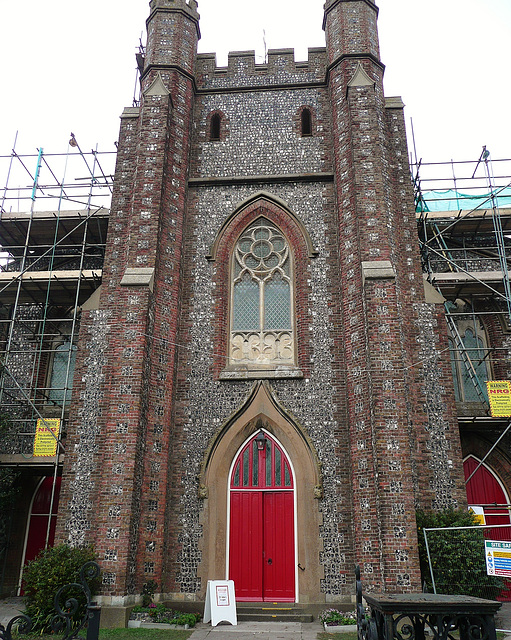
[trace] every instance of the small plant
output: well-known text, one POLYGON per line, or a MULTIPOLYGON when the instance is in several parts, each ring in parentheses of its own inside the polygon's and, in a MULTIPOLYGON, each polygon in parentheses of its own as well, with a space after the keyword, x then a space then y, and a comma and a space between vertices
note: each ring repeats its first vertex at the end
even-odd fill
POLYGON ((131 612, 132 619, 137 619, 149 621, 153 623, 160 623, 184 626, 187 625, 192 629, 201 618, 201 614, 197 613, 185 613, 169 609, 162 603, 156 604, 152 603, 147 606, 134 606, 131 612))
POLYGON ((322 623, 328 626, 337 625, 357 625, 357 617, 356 612, 342 612, 336 609, 331 608, 325 610, 320 613, 319 618, 322 623))
POLYGON ((142 602, 143 606, 149 606, 153 601, 153 597, 158 587, 157 583, 153 579, 143 584, 142 593, 142 602))

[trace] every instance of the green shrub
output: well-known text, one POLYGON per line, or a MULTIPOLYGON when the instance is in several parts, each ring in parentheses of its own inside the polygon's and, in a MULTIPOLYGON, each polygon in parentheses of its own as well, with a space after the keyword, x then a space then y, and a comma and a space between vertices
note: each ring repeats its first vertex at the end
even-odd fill
POLYGON ((201 613, 186 613, 170 609, 168 609, 164 603, 153 604, 153 603, 148 606, 136 606, 131 610, 132 618, 136 617, 136 614, 147 614, 152 622, 185 626, 187 623, 190 628, 194 627, 196 623, 200 621, 201 617, 201 613))
MULTIPOLYGON (((484 539, 483 530, 467 529, 463 530, 428 532, 428 542, 437 593, 448 594, 460 594, 486 598, 497 598, 504 586, 504 579, 487 575, 486 570, 484 539)), ((420 562, 422 581, 426 583, 429 591, 433 590, 423 530, 431 528, 470 527, 478 524, 473 513, 463 509, 451 509, 437 512, 416 511, 420 562)))
POLYGON ((183 626, 188 624, 190 628, 193 628, 197 622, 199 622, 201 618, 200 614, 194 613, 182 613, 173 619, 176 621, 172 623, 183 626))
MULTIPOLYGON (((66 545, 59 545, 40 552, 36 558, 28 564, 24 570, 23 579, 27 614, 33 619, 35 631, 49 631, 51 620, 56 614, 54 599, 59 589, 65 585, 79 581, 80 570, 86 562, 95 560, 95 555, 92 547, 72 548, 66 545)), ((60 606, 64 606, 65 600, 75 597, 80 605, 73 618, 75 624, 81 620, 85 612, 86 598, 82 591, 75 588, 66 590, 62 595, 60 606)), ((93 595, 98 591, 100 583, 100 576, 87 583, 93 595)))

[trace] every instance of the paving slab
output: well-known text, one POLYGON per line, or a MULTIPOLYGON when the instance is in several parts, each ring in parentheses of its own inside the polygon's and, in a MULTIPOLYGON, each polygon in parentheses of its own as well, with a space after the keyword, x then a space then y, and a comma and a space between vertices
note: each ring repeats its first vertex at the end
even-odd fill
POLYGON ((210 624, 198 624, 192 634, 189 640, 298 640, 316 640, 318 635, 323 629, 322 625, 317 622, 308 623, 290 622, 241 622, 236 626, 225 624, 220 624, 212 628, 210 624))
POLYGON ((25 608, 24 599, 20 597, 11 597, 13 598, 0 599, 0 624, 6 626, 9 621, 14 617, 18 615, 23 612, 25 608))

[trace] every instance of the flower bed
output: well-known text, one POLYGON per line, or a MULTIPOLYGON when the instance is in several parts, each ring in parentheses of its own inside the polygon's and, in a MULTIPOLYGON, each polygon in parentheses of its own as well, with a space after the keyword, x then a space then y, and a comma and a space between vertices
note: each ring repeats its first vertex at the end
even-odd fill
POLYGON ((322 622, 326 629, 332 627, 351 626, 351 627, 357 624, 357 615, 355 611, 347 612, 343 612, 333 608, 329 608, 321 612, 318 619, 322 622))
POLYGON ((139 622, 142 627, 148 625, 161 624, 193 628, 196 623, 200 621, 201 617, 200 613, 185 613, 167 608, 164 604, 151 604, 147 607, 137 606, 132 609, 130 617, 130 621, 134 621, 139 622))

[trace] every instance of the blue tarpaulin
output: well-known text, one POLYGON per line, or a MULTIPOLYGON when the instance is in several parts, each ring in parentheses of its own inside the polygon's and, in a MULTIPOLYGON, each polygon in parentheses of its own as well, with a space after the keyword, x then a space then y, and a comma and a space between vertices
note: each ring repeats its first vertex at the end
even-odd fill
MULTIPOLYGON (((490 194, 467 194, 459 192, 455 190, 447 190, 443 191, 429 191, 424 193, 420 202, 416 203, 416 212, 456 211, 477 209, 491 209, 493 205, 490 194)), ((498 207, 511 207, 511 187, 495 191, 495 201, 498 207)))

